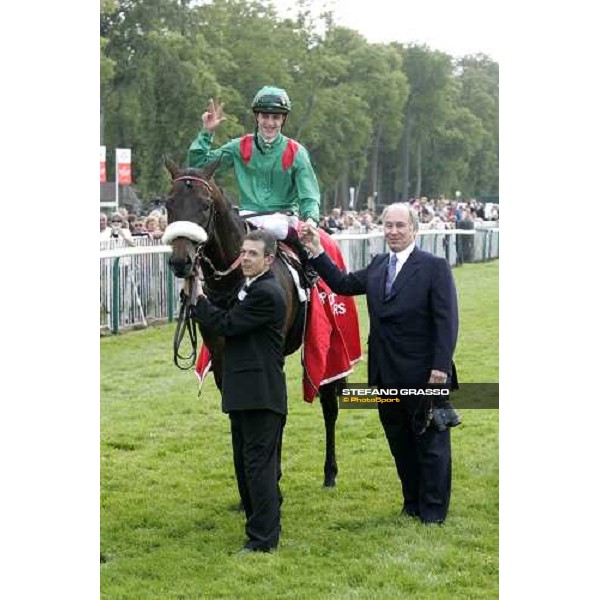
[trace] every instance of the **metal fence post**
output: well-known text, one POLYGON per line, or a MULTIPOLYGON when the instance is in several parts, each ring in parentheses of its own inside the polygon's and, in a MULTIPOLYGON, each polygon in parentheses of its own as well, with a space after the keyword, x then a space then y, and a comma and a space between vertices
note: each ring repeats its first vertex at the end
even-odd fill
POLYGON ((119 262, 121 257, 116 257, 113 262, 112 285, 113 286, 112 293, 112 333, 114 334, 118 333, 119 326, 120 310, 119 293, 120 277, 119 262))
POLYGON ((490 252, 489 243, 490 236, 489 235, 490 231, 486 229, 485 232, 484 243, 483 260, 487 262, 489 259, 490 252))

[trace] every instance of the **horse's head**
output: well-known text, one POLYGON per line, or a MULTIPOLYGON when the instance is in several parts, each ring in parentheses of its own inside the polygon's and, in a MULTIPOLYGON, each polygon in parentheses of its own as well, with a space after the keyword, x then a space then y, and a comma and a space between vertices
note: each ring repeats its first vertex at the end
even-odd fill
POLYGON ((166 202, 168 225, 163 236, 163 242, 172 246, 172 254, 168 262, 176 277, 183 278, 191 276, 198 247, 206 242, 212 234, 215 223, 215 215, 214 182, 211 182, 212 176, 218 166, 218 162, 205 169, 181 169, 168 159, 164 161, 171 175, 173 182, 172 188, 166 202))

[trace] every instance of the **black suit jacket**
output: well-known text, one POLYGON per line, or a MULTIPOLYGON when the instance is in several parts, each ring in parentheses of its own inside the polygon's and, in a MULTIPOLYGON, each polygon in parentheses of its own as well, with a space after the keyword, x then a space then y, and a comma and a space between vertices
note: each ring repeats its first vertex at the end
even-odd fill
POLYGON ((377 255, 366 268, 346 275, 335 266, 325 253, 312 260, 312 264, 334 292, 343 295, 366 294, 370 320, 370 329, 368 341, 368 375, 370 385, 386 384, 396 386, 425 385, 429 379, 431 370, 436 369, 452 375, 452 359, 458 332, 458 312, 456 291, 451 271, 447 261, 415 247, 395 280, 389 297, 384 299, 386 271, 389 260, 389 253, 377 255))
POLYGON ((222 408, 225 413, 239 410, 268 409, 281 414, 287 414, 287 395, 284 369, 284 325, 286 308, 284 291, 270 270, 253 282, 248 288, 246 297, 228 310, 221 309, 213 305, 203 296, 199 297, 193 312, 194 318, 217 334, 225 337, 223 365, 222 408))

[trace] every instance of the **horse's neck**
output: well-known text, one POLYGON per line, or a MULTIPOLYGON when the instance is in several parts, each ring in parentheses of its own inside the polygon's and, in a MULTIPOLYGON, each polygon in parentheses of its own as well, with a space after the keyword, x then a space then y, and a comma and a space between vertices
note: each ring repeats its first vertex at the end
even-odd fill
POLYGON ((215 205, 216 211, 215 213, 214 234, 206 249, 207 254, 219 270, 227 269, 239 256, 240 250, 245 232, 245 226, 243 220, 236 214, 231 206, 224 196, 220 193, 215 205))

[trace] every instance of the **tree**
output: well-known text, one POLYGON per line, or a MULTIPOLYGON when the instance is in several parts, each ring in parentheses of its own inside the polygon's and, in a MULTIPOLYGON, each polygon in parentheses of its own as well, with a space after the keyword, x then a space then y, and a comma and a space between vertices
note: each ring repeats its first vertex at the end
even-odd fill
POLYGON ((499 150, 499 65, 483 54, 473 56, 466 56, 459 61, 459 77, 461 84, 461 94, 460 101, 469 111, 479 119, 483 130, 483 137, 478 151, 472 158, 470 166, 472 195, 497 195, 499 187, 498 172, 499 150))
MULTIPOLYGON (((429 50, 426 46, 410 45, 403 50, 403 63, 410 90, 405 107, 403 136, 401 153, 402 175, 402 200, 408 200, 410 187, 410 148, 414 148, 419 159, 416 179, 420 182, 421 174, 423 144, 433 132, 435 127, 445 120, 445 113, 447 109, 446 98, 452 72, 451 58, 442 52, 429 50)), ((420 195, 422 186, 417 185, 414 192, 420 195)))
MULTIPOLYGON (((204 38, 190 27, 190 32, 181 33, 182 13, 188 6, 170 0, 127 0, 101 15, 101 28, 108 41, 105 45, 106 56, 117 65, 114 76, 102 89, 102 103, 105 115, 105 144, 110 147, 131 147, 134 170, 134 179, 141 194, 147 198, 159 194, 168 185, 168 177, 161 158, 166 154, 182 161, 188 144, 197 130, 202 102, 207 95, 217 95, 220 91, 210 64, 204 61, 210 53, 204 38)), ((193 23, 190 13, 187 23, 193 23)))
MULTIPOLYGON (((270 0, 216 0, 199 4, 186 0, 101 0, 100 23, 101 139, 108 148, 131 147, 135 179, 140 194, 147 200, 168 190, 169 179, 161 161, 164 153, 183 165, 188 147, 201 126, 201 116, 210 97, 225 103, 227 118, 217 132, 215 143, 219 145, 256 127, 249 103, 262 85, 273 84, 287 89, 294 104, 283 131, 308 147, 321 186, 323 213, 335 202, 347 206, 349 186, 357 188, 359 204, 370 194, 387 202, 415 194, 435 195, 461 189, 466 193, 495 194, 498 188, 498 65, 483 55, 469 56, 454 61, 447 55, 420 45, 370 44, 356 31, 337 25, 331 13, 315 15, 308 0, 299 0, 295 18, 279 19, 270 0)), ((232 174, 220 176, 219 183, 235 196, 232 174)), ((111 171, 113 154, 108 152, 107 168, 111 171)))

